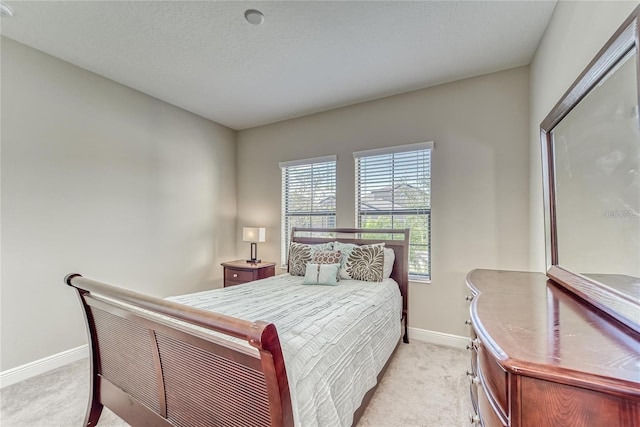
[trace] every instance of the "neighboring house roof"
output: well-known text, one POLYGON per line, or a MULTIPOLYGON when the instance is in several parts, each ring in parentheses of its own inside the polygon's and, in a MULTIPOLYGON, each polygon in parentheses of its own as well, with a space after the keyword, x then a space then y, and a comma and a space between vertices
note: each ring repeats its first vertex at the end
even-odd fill
POLYGON ((405 209, 409 206, 404 202, 413 198, 406 193, 417 193, 428 202, 430 196, 429 192, 410 184, 404 183, 400 183, 393 186, 389 185, 370 190, 369 194, 366 195, 361 198, 361 204, 365 210, 398 210, 405 209))

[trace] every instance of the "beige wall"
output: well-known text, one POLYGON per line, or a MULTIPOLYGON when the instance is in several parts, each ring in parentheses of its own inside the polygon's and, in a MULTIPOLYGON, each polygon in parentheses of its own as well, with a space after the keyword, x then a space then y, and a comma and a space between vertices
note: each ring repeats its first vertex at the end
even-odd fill
POLYGON ((238 257, 248 256, 249 246, 239 240, 241 226, 257 225, 267 227, 267 242, 259 245, 259 255, 264 260, 280 260, 281 177, 278 162, 334 154, 338 155, 337 224, 345 227, 354 226, 354 151, 435 140, 432 171, 432 284, 412 283, 410 290, 410 326, 463 336, 468 333, 463 323, 468 314, 468 304, 464 301, 466 273, 475 268, 526 269, 528 261, 528 117, 528 66, 478 77, 239 132, 238 137, 238 223, 237 239, 238 257))
POLYGON ((86 342, 84 323, 76 296, 62 281, 65 274, 73 272, 158 296, 191 292, 221 285, 221 262, 235 255, 236 196, 235 179, 235 132, 219 125, 10 40, 2 37, 2 127, 1 188, 2 194, 1 371, 78 346, 86 342))
POLYGON ((531 65, 530 78, 530 201, 530 254, 529 269, 536 271, 545 271, 545 247, 539 126, 542 121, 606 42, 639 3, 635 1, 559 1, 551 20, 539 45, 531 65))

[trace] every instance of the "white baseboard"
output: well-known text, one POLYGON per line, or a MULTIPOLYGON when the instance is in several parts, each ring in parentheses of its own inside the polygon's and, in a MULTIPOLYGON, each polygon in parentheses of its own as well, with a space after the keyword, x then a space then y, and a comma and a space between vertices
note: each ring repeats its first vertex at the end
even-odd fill
POLYGON ((465 349, 467 344, 469 343, 469 338, 450 334, 416 328, 408 327, 410 340, 414 339, 419 341, 456 348, 465 349))
POLYGON ((2 388, 30 378, 84 358, 88 356, 88 345, 85 344, 29 363, 0 372, 0 388, 2 388))

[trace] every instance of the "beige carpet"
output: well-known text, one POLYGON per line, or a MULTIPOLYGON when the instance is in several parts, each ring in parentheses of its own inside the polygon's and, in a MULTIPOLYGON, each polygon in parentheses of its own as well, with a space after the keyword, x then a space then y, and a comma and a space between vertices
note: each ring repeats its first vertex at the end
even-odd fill
MULTIPOLYGON (((456 427, 468 425, 468 415, 471 410, 468 383, 465 373, 469 365, 469 352, 414 341, 400 346, 381 383, 359 423, 359 427, 423 426, 428 427, 456 427)), ((39 426, 46 427, 82 426, 88 398, 88 361, 85 359, 0 390, 0 426, 5 427, 39 426)), ((119 427, 128 425, 105 408, 99 423, 99 427, 119 427)))

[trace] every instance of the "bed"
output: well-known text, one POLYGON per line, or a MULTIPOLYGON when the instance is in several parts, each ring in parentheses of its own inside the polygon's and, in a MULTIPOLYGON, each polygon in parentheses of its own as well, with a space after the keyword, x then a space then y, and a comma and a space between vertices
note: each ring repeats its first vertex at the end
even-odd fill
POLYGON ((291 243, 317 245, 332 242, 362 245, 382 243, 396 255, 390 277, 377 284, 345 279, 337 286, 303 286, 300 277, 285 274, 237 286, 164 299, 154 298, 71 274, 64 281, 76 289, 84 312, 91 351, 91 395, 84 425, 96 426, 104 405, 133 426, 300 426, 355 425, 362 414, 402 337, 407 343, 408 263, 409 230, 319 229, 293 228, 291 243))

